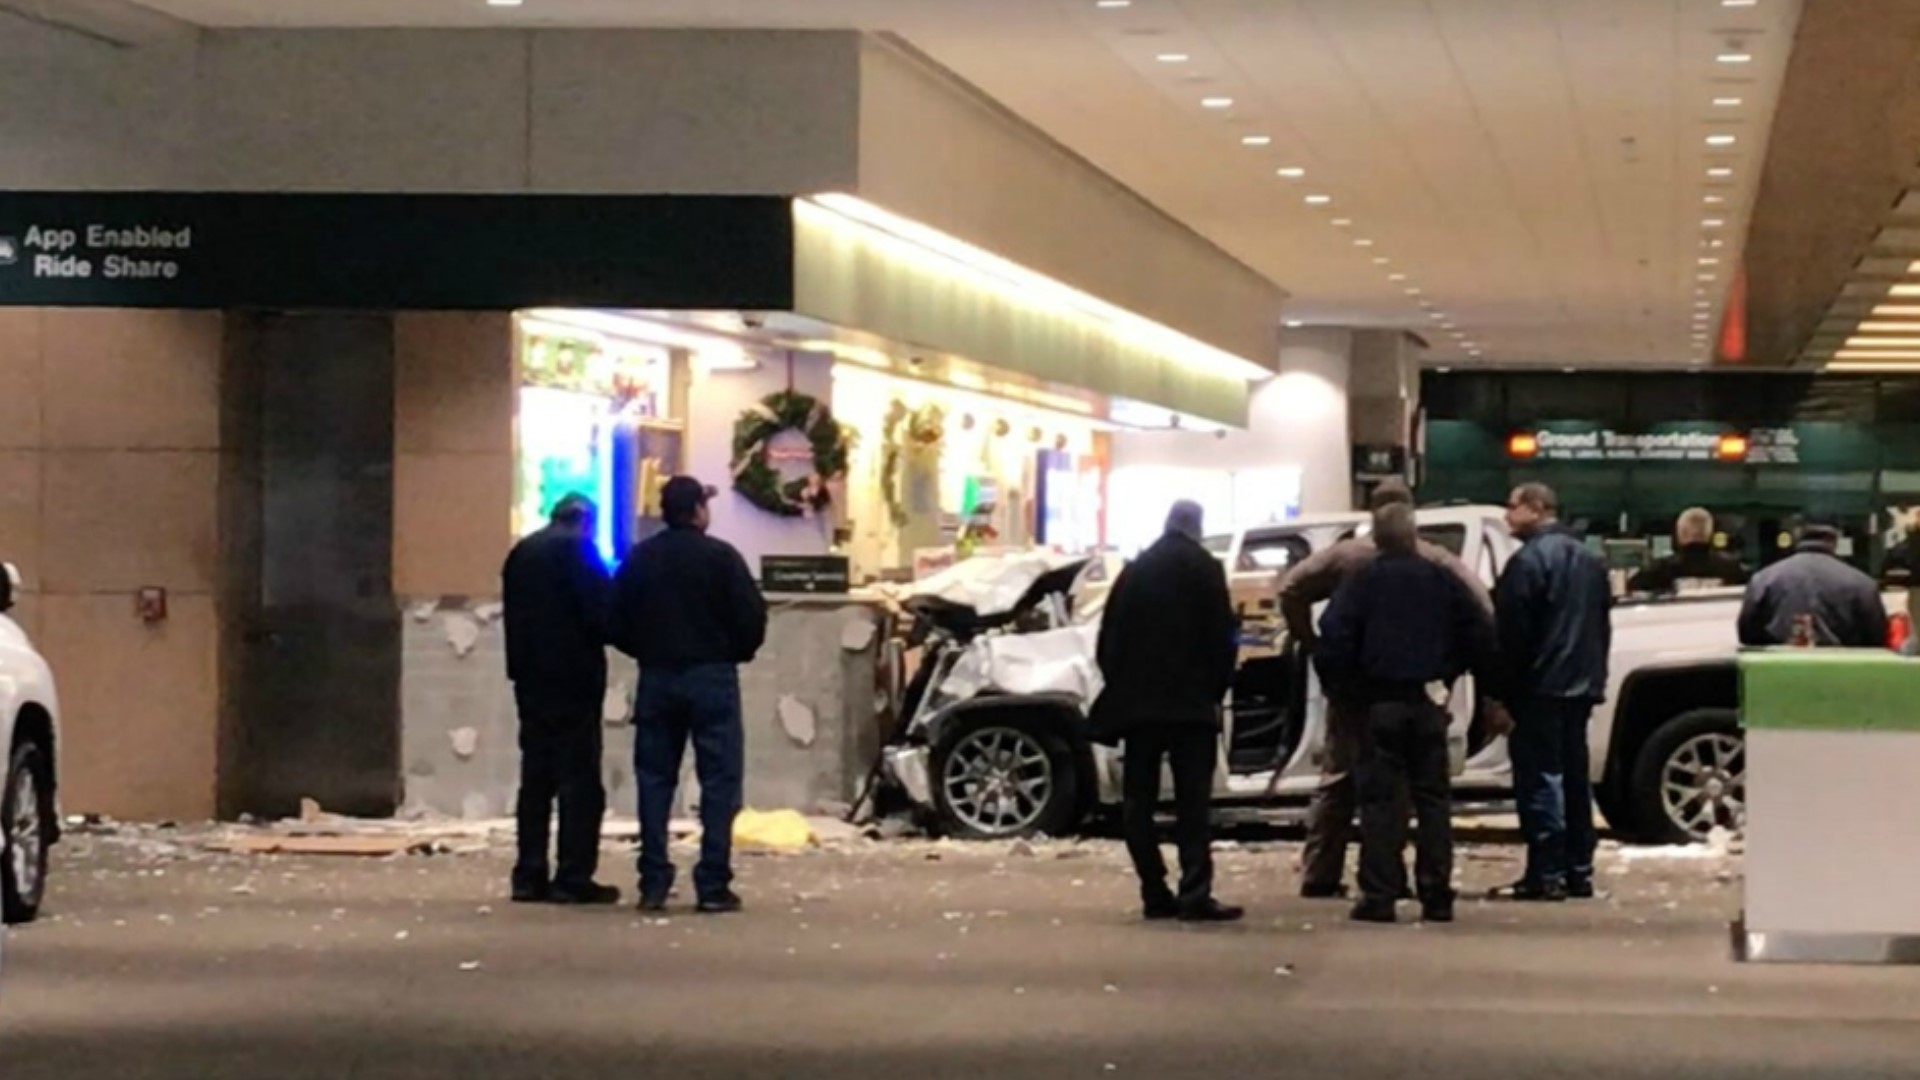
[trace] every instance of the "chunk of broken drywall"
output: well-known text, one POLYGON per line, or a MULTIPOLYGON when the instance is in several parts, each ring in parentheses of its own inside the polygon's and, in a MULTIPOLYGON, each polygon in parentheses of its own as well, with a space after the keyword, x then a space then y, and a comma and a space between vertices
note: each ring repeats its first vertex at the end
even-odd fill
POLYGON ((814 711, 792 695, 783 695, 777 703, 777 715, 783 730, 791 741, 802 747, 812 747, 817 736, 817 723, 814 711))
POLYGON ((480 734, 476 728, 469 726, 454 729, 448 733, 453 753, 462 760, 470 760, 477 752, 480 734))
POLYGON ((482 625, 472 616, 462 610, 444 613, 442 620, 443 629, 447 640, 457 656, 464 658, 470 655, 478 644, 482 625))

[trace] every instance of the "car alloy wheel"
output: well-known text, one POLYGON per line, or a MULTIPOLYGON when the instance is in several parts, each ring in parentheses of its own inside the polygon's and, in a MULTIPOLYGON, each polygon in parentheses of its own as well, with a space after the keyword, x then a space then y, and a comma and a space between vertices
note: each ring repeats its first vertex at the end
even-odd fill
POLYGON ((1053 760, 1045 746, 1032 734, 1009 727, 987 727, 966 734, 947 755, 941 779, 951 812, 962 824, 984 836, 1013 836, 1030 829, 1042 818, 1054 796, 1055 777, 1053 760))
POLYGON ((1709 732, 1696 735, 1678 744, 1668 756, 1661 773, 1660 790, 1663 809, 1675 827, 1694 838, 1705 839, 1716 826, 1738 833, 1746 822, 1744 741, 1738 736, 1721 732, 1709 732))

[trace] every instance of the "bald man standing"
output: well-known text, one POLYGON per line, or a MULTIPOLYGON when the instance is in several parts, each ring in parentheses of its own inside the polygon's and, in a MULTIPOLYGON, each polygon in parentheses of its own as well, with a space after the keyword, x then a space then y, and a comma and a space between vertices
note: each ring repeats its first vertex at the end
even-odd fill
POLYGON ((1192 922, 1237 921, 1245 912, 1214 899, 1210 822, 1212 783, 1219 754, 1220 709, 1238 663, 1237 625, 1222 564, 1201 545, 1203 516, 1199 505, 1184 500, 1173 507, 1164 535, 1118 576, 1105 606, 1096 656, 1106 685, 1090 716, 1095 739, 1104 743, 1124 742, 1124 821, 1128 848, 1141 881, 1144 915, 1148 920, 1174 919, 1192 922), (1162 765, 1170 760, 1173 774, 1181 873, 1178 895, 1171 891, 1154 827, 1162 765))

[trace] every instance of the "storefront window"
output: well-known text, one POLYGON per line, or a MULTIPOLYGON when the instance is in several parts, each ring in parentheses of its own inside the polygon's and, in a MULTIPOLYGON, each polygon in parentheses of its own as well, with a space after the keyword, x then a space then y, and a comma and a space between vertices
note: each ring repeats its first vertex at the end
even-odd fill
POLYGON ((520 537, 543 527, 555 505, 570 493, 592 498, 600 509, 596 544, 609 564, 624 556, 635 542, 649 485, 649 447, 659 441, 658 424, 669 400, 674 358, 668 348, 614 337, 562 323, 524 317, 518 321, 519 388, 517 402, 513 530, 520 537))

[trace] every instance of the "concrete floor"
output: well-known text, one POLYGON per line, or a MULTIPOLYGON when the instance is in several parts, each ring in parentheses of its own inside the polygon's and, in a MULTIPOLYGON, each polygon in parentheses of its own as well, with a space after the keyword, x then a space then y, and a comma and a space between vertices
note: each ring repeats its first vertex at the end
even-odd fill
MULTIPOLYGON (((1454 927, 1348 925, 1343 905, 1292 899, 1291 844, 1254 845, 1222 854, 1222 896, 1253 905, 1254 918, 1233 928, 1138 924, 1123 856, 1113 844, 1042 845, 1031 856, 1005 848, 870 844, 794 857, 743 858, 740 887, 753 907, 742 917, 642 919, 628 908, 591 911, 514 907, 500 901, 505 852, 370 861, 214 856, 148 839, 78 835, 63 848, 49 919, 12 936, 0 976, 0 1077, 44 1078, 559 1077, 1011 1078, 1300 1076, 1461 1078, 1650 1077, 1910 1077, 1920 1073, 1920 971, 1754 968, 1728 961, 1726 922, 1739 906, 1736 874, 1714 862, 1606 862, 1610 900, 1546 909, 1466 903, 1454 927)), ((1489 845, 1462 860, 1467 885, 1484 888, 1513 876, 1513 849, 1489 845)), ((623 856, 604 875, 627 885, 623 856)))

